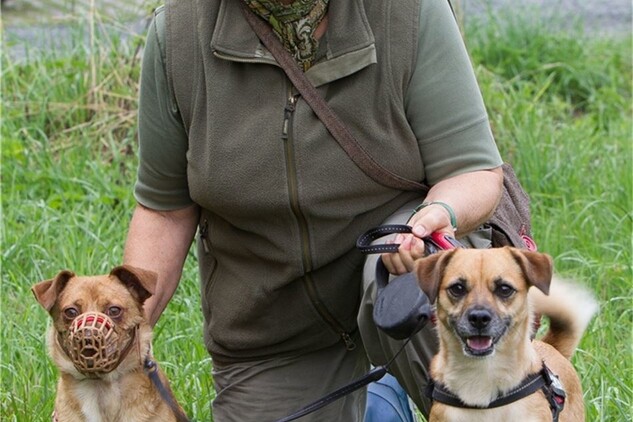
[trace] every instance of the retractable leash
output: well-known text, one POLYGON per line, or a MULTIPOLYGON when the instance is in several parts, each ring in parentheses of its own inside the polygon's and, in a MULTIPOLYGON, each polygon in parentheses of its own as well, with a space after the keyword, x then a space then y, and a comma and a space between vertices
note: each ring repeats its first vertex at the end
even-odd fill
MULTIPOLYGON (((389 274, 380 257, 377 261, 375 279, 377 287, 376 297, 374 301, 373 314, 374 323, 383 331, 391 337, 400 340, 409 338, 423 328, 432 316, 432 305, 428 298, 420 288, 415 274, 407 273, 399 276, 389 281, 389 274)), ((395 243, 372 245, 373 241, 385 236, 397 233, 411 233, 412 229, 409 225, 395 224, 379 226, 366 232, 358 238, 356 246, 363 254, 386 253, 395 253, 400 245, 395 243)), ((453 238, 444 234, 435 232, 423 239, 425 246, 425 256, 441 251, 465 246, 453 238)))
MULTIPOLYGON (((275 422, 289 422, 307 415, 343 397, 348 394, 382 378, 387 372, 389 367, 415 334, 424 327, 431 317, 432 311, 430 301, 418 286, 416 276, 412 273, 403 274, 389 281, 389 273, 379 257, 376 268, 376 283, 378 288, 374 305, 373 319, 375 324, 389 336, 398 340, 405 340, 399 350, 386 364, 374 368, 362 377, 303 407, 292 414, 275 422)), ((385 236, 397 233, 412 233, 411 226, 394 224, 380 226, 367 231, 358 238, 356 246, 363 254, 390 253, 397 252, 399 245, 395 243, 372 245, 373 241, 385 236)), ((425 256, 442 250, 463 247, 455 238, 439 233, 434 233, 430 236, 423 238, 425 245, 425 256)))

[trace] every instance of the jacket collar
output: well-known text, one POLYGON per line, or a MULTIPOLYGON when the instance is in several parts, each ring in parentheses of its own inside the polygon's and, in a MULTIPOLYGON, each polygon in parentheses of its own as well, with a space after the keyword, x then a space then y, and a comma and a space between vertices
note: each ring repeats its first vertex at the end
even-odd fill
MULTIPOLYGON (((326 59, 318 62, 305 73, 308 78, 316 87, 352 74, 372 64, 377 63, 375 41, 361 0, 335 0, 330 2, 328 16, 328 28, 321 42, 326 44, 326 59)), ((211 50, 216 57, 232 61, 253 62, 277 64, 272 56, 263 46, 242 15, 239 0, 221 1, 217 20, 210 44, 211 50)))

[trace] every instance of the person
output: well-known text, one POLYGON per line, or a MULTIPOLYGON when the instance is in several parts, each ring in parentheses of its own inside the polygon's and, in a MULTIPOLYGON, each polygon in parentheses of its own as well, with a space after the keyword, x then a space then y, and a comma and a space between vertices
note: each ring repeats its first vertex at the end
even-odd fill
MULTIPOLYGON (((191 243, 196 240, 206 347, 212 358, 212 373, 216 394, 212 407, 215 422, 277 420, 365 374, 371 364, 383 364, 401 344, 373 327, 369 310, 376 290, 368 274, 363 281, 364 257, 354 248, 357 236, 394 216, 412 226, 414 232, 394 239, 401 244, 397 253, 381 256, 390 273, 398 275, 411 270, 416 259, 424 255, 424 237, 435 231, 458 237, 478 229, 495 208, 502 190, 501 160, 469 58, 447 1, 435 0, 330 0, 169 0, 164 8, 158 8, 148 33, 142 65, 139 101, 139 169, 134 191, 137 204, 130 221, 123 262, 159 273, 157 292, 146 302, 146 315, 154 325, 176 291, 191 243), (368 177, 350 160, 301 97, 244 19, 240 2, 269 23, 305 73, 367 151, 385 167, 407 178, 426 182, 431 188, 426 196, 385 187, 368 177)), ((431 329, 420 332, 390 369, 424 414, 430 406, 422 393, 435 340, 431 329)), ((363 388, 302 419, 308 421, 362 421, 366 404, 366 392, 363 388)))

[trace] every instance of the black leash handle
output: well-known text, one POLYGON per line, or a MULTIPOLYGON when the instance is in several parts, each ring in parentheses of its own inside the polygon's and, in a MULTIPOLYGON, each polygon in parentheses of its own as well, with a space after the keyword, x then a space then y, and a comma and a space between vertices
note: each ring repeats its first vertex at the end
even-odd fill
POLYGON ((367 231, 357 238, 356 247, 362 254, 391 253, 396 253, 400 244, 395 243, 372 245, 372 242, 382 237, 393 234, 400 233, 408 234, 412 232, 412 227, 404 224, 393 224, 389 225, 384 225, 378 226, 367 231))
MULTIPOLYGON (((412 233, 412 227, 404 224, 389 224, 378 226, 368 230, 357 238, 356 246, 359 251, 364 254, 391 253, 397 252, 400 244, 396 243, 388 243, 372 245, 372 242, 382 237, 393 234, 405 234, 412 233)), ((429 236, 423 238, 425 246, 425 255, 429 255, 442 250, 465 247, 459 241, 452 237, 438 232, 434 232, 429 236)))

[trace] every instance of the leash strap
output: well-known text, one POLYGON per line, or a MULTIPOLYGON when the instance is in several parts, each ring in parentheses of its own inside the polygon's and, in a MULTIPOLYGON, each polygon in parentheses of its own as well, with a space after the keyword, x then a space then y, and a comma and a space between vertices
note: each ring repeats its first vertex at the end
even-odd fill
POLYGON ((363 387, 372 382, 377 381, 383 377, 388 372, 388 368, 409 342, 410 339, 407 339, 391 359, 384 365, 376 367, 360 378, 338 389, 318 400, 305 406, 292 414, 276 421, 277 422, 289 422, 295 420, 311 413, 363 387))
POLYGON ((295 420, 311 413, 339 399, 352 392, 365 386, 370 383, 381 379, 387 372, 386 365, 374 368, 364 376, 351 383, 304 407, 298 411, 277 421, 278 422, 287 422, 295 420))
POLYGON ((244 16, 249 24, 260 39, 262 43, 270 52, 284 71, 294 86, 301 94, 304 99, 353 162, 367 175, 377 182, 384 186, 400 190, 420 192, 426 194, 429 189, 426 185, 400 176, 392 172, 381 165, 362 147, 308 79, 290 54, 281 43, 268 24, 254 14, 244 2, 240 2, 244 16))
POLYGON ((144 362, 144 370, 147 375, 158 391, 161 397, 170 408, 176 417, 178 422, 190 422, 187 416, 182 411, 176 402, 171 392, 163 383, 159 376, 156 362, 147 357, 144 362))

